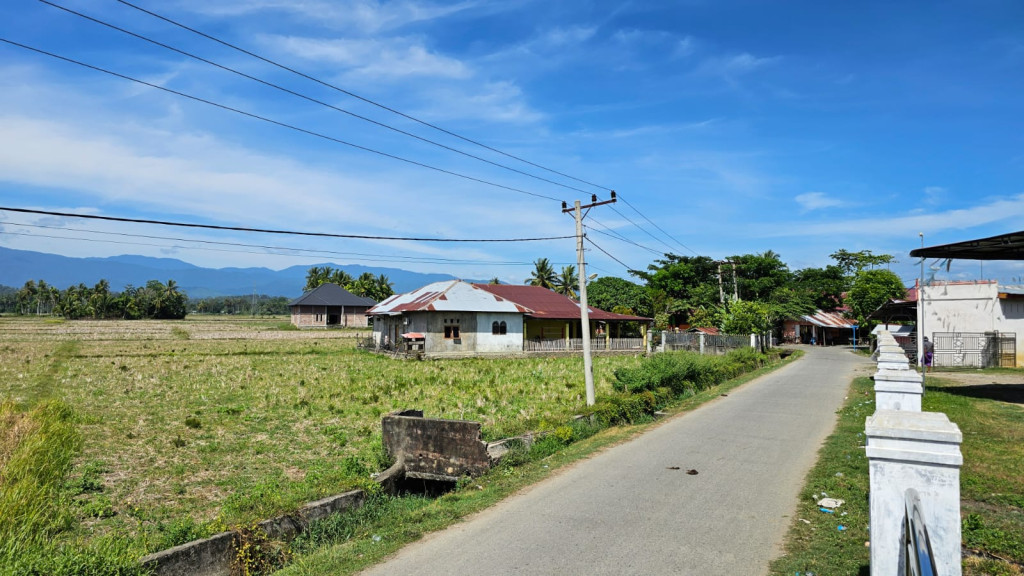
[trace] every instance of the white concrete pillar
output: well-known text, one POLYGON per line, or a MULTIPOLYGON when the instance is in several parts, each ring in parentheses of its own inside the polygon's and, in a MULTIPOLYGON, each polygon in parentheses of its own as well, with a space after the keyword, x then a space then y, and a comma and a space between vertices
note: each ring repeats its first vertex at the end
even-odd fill
POLYGON ((876 403, 876 410, 911 411, 920 412, 923 392, 922 375, 913 370, 907 369, 900 370, 880 369, 874 374, 874 387, 876 403))
POLYGON ((866 454, 869 460, 870 477, 871 576, 892 576, 898 573, 898 567, 903 550, 901 546, 901 527, 904 520, 905 496, 907 488, 914 488, 919 494, 938 574, 945 576, 961 576, 961 533, 959 475, 962 459, 960 448, 962 435, 957 425, 949 421, 945 414, 939 413, 882 410, 869 417, 865 428, 867 439, 866 454))
POLYGON ((705 335, 702 331, 698 333, 699 339, 698 337, 699 343, 699 354, 704 356, 705 352, 705 335))

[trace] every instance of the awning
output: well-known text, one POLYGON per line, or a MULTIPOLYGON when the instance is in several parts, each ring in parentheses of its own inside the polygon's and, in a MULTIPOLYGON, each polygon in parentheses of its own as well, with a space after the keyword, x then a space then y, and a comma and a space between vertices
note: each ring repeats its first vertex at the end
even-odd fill
POLYGON ((1024 231, 1020 231, 991 237, 911 250, 910 255, 914 257, 953 259, 993 260, 1024 260, 1024 231))

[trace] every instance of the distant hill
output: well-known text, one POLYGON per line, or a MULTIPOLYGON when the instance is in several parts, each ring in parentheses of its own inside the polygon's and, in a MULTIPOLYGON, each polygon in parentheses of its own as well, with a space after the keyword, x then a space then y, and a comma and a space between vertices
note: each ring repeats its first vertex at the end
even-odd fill
POLYGON ((355 277, 365 272, 375 275, 385 274, 392 282, 396 293, 407 292, 429 283, 455 278, 446 274, 425 274, 398 269, 324 263, 295 266, 279 271, 263 268, 203 268, 175 259, 127 255, 102 258, 74 258, 38 252, 17 250, 0 247, 0 284, 20 288, 28 280, 42 280, 61 289, 81 283, 91 286, 105 278, 113 290, 120 291, 127 285, 141 286, 150 280, 166 281, 172 279, 192 298, 252 294, 254 290, 260 294, 293 298, 301 295, 308 269, 313 266, 328 266, 345 271, 355 277))

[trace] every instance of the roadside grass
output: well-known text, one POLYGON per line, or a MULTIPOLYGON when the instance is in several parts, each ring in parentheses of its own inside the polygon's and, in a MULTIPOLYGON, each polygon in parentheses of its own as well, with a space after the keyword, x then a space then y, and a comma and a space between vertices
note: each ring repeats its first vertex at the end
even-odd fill
POLYGON ((855 576, 868 574, 870 554, 865 544, 869 539, 868 463, 864 450, 864 421, 875 409, 873 383, 869 378, 855 378, 841 410, 835 430, 820 450, 818 462, 808 475, 799 498, 799 503, 784 545, 784 556, 771 562, 770 573, 788 576, 796 574, 843 575, 855 576), (845 500, 844 504, 831 514, 820 511, 817 501, 825 496, 845 500))
MULTIPOLYGON (((933 376, 923 399, 923 410, 946 413, 962 430, 964 463, 961 471, 961 512, 963 544, 965 549, 964 574, 968 576, 1024 574, 1024 467, 1024 405, 977 397, 977 387, 963 386, 933 376)), ((868 464, 862 448, 865 418, 874 412, 873 382, 868 378, 858 378, 853 383, 835 431, 822 448, 817 465, 808 475, 799 506, 785 543, 785 555, 772 563, 770 573, 781 575, 812 572, 819 574, 868 574, 870 553, 864 543, 870 540, 868 530, 868 464), (835 514, 821 513, 815 503, 822 493, 847 501, 835 514), (845 525, 843 532, 836 529, 839 524, 845 525)))
MULTIPOLYGON (((553 450, 540 441, 531 450, 507 459, 498 467, 482 477, 460 481, 455 491, 431 500, 416 496, 392 497, 378 494, 369 499, 363 508, 338 515, 314 524, 309 532, 292 543, 291 551, 295 554, 290 564, 274 574, 281 576, 318 576, 324 574, 352 574, 379 562, 402 547, 421 538, 427 533, 445 528, 555 473, 561 468, 609 447, 629 440, 659 424, 660 420, 648 419, 633 425, 612 427, 599 430, 582 421, 573 422, 570 436, 579 440, 553 450)), ((801 356, 803 352, 797 352, 784 361, 752 371, 679 400, 664 408, 668 417, 691 410, 732 390, 801 356)))

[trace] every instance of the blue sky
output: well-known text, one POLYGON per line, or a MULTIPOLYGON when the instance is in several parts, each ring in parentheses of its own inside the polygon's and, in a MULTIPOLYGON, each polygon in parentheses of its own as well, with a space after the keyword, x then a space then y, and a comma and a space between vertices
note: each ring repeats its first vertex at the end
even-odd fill
MULTIPOLYGON (((53 211, 363 235, 465 238, 516 238, 572 235, 573 223, 559 205, 614 189, 629 203, 595 208, 588 217, 589 237, 615 259, 595 249, 588 251, 589 272, 626 277, 625 265, 641 269, 664 252, 715 257, 774 250, 794 269, 829 264, 829 254, 841 248, 897 255, 895 270, 911 283, 919 267, 906 253, 924 242, 932 245, 1020 230, 1024 209, 1024 4, 1014 1, 858 3, 721 1, 621 3, 572 1, 418 2, 251 0, 139 0, 139 5, 346 90, 545 167, 602 186, 594 188, 466 143, 184 31, 113 0, 56 3, 360 115, 579 190, 569 189, 460 156, 239 77, 35 1, 12 0, 0 6, 0 37, 359 145, 527 192, 523 194, 439 173, 302 134, 0 43, 0 205, 53 211)), ((575 262, 574 241, 467 245, 295 238, 107 223, 0 212, 0 246, 77 256, 103 256, 126 253, 173 257, 205 266, 288 266, 326 261, 386 266, 521 283, 542 255, 561 265, 575 262), (295 251, 191 242, 185 239, 299 249, 295 251)), ((1014 279, 1024 274, 1018 263, 957 262, 937 277, 1014 279)))

